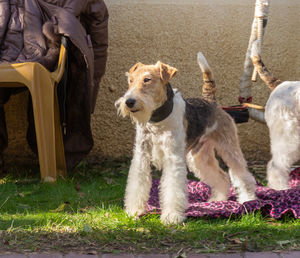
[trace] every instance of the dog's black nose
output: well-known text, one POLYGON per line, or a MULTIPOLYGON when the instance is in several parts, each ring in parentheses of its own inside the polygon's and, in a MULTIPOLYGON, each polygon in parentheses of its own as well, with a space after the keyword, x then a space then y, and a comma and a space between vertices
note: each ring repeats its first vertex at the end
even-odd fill
POLYGON ((127 107, 131 108, 135 105, 136 101, 135 99, 130 98, 128 99, 127 99, 125 103, 126 103, 127 107))

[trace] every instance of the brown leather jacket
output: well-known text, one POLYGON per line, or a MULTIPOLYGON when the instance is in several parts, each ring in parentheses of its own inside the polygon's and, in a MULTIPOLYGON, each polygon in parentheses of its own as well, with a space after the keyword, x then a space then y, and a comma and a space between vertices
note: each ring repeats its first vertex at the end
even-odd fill
MULTIPOLYGON (((94 109, 100 81, 105 71, 108 42, 108 13, 104 1, 100 0, 0 0, 0 61, 11 62, 37 61, 45 65, 45 59, 48 55, 56 62, 58 51, 49 52, 49 45, 42 28, 46 21, 52 20, 56 27, 56 32, 69 38, 69 48, 68 57, 69 63, 66 95, 59 91, 66 103, 61 105, 65 110, 62 115, 66 123, 66 133, 64 137, 65 149, 68 169, 73 168, 92 149, 93 141, 90 124, 90 116, 94 109)), ((0 89, 0 153, 7 147, 7 135, 3 107, 11 94, 15 93, 14 89, 0 89)), ((32 149, 36 152, 36 144, 32 111, 31 105, 29 105, 28 115, 29 125, 27 139, 32 149)), ((45 66, 51 70, 51 65, 45 66)))

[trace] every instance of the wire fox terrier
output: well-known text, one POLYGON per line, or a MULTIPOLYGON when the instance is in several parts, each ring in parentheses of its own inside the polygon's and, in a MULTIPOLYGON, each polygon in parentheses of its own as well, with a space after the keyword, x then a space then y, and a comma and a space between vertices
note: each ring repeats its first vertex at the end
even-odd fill
POLYGON ((272 91, 265 107, 265 119, 269 129, 271 145, 271 151, 272 157, 267 166, 267 173, 268 187, 278 190, 289 189, 289 175, 291 166, 300 159, 300 81, 287 81, 283 82, 274 77, 268 70, 263 63, 261 59, 261 54, 258 49, 256 41, 252 45, 251 59, 261 78, 272 91))
POLYGON ((240 203, 255 199, 255 181, 252 175, 248 172, 246 162, 241 151, 237 134, 237 129, 233 120, 229 115, 215 104, 215 85, 211 70, 204 56, 199 51, 198 62, 203 74, 204 84, 202 88, 202 98, 194 98, 184 99, 176 89, 172 89, 169 82, 177 73, 177 69, 158 61, 155 65, 145 65, 141 63, 136 64, 127 72, 129 88, 125 94, 115 102, 119 115, 130 116, 136 127, 136 136, 133 157, 129 172, 125 194, 125 207, 128 215, 134 216, 143 214, 150 194, 151 182, 151 164, 162 171, 160 190, 161 221, 166 224, 171 223, 181 223, 185 218, 185 211, 187 207, 187 167, 201 180, 211 186, 211 194, 210 201, 226 201, 230 190, 230 179, 236 191, 240 203), (229 176, 221 169, 215 156, 215 149, 229 167, 229 176))

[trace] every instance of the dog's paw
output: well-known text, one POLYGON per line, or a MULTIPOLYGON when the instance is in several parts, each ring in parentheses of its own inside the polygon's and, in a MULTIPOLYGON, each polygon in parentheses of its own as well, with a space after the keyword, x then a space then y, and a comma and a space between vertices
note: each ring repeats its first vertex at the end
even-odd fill
POLYGON ((256 200, 257 198, 256 194, 255 193, 256 189, 256 185, 254 177, 250 176, 252 177, 249 176, 239 188, 236 188, 237 200, 240 204, 242 204, 249 201, 256 200))
POLYGON ((183 222, 186 218, 186 216, 182 213, 173 212, 171 213, 163 213, 161 216, 161 222, 164 224, 179 224, 183 222))
POLYGON ((139 208, 141 209, 137 208, 130 208, 132 209, 126 208, 126 212, 128 216, 133 217, 137 217, 143 214, 144 214, 145 210, 144 208, 139 208))
POLYGON ((246 193, 248 194, 242 193, 244 194, 240 194, 237 199, 237 203, 238 201, 241 205, 242 204, 249 201, 256 200, 257 198, 255 194, 253 193, 254 194, 250 194, 246 193))
POLYGON ((281 179, 277 179, 273 180, 275 179, 270 180, 269 178, 269 181, 267 185, 270 188, 276 190, 286 190, 290 188, 288 182, 289 181, 284 178, 283 179, 279 178, 281 179))
POLYGON ((228 198, 227 195, 221 194, 212 194, 208 200, 208 202, 219 201, 227 201, 228 198))

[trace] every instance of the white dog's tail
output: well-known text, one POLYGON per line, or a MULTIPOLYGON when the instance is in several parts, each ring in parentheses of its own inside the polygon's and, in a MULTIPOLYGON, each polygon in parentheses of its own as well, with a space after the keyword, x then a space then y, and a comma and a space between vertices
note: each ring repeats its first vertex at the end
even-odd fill
POLYGON ((272 75, 265 66, 261 59, 261 54, 258 47, 258 43, 259 42, 255 41, 252 43, 251 54, 251 58, 252 62, 256 69, 260 77, 271 90, 271 91, 275 89, 282 81, 281 81, 272 75))
POLYGON ((203 75, 203 83, 204 81, 202 88, 202 98, 208 101, 209 102, 216 102, 216 87, 212 72, 210 67, 206 59, 202 53, 198 51, 197 60, 203 75))

